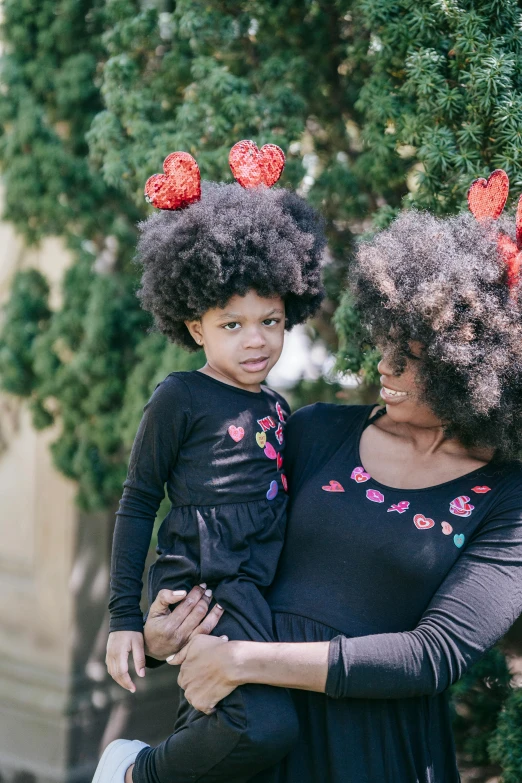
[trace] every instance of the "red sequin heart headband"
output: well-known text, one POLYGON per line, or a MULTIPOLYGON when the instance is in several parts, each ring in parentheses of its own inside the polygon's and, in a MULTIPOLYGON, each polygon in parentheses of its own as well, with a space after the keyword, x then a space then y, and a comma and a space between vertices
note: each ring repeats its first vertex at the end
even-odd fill
MULTIPOLYGON (((481 178, 474 181, 469 188, 467 197, 470 211, 479 221, 499 219, 507 200, 509 189, 509 179, 507 173, 501 169, 497 169, 487 179, 481 178)), ((507 286, 513 294, 520 283, 522 267, 522 195, 518 203, 516 218, 516 242, 512 241, 507 235, 499 233, 497 239, 498 252, 505 263, 507 272, 507 286)))
MULTIPOLYGON (((201 199, 201 176, 196 160, 187 152, 172 152, 163 163, 163 174, 155 174, 148 179, 145 185, 145 199, 157 208, 165 210, 177 210, 201 199)), ((235 144, 229 154, 229 164, 235 179, 243 188, 253 188, 259 186, 272 187, 281 176, 285 163, 285 156, 281 148, 273 144, 266 144, 260 150, 253 141, 244 140, 235 144)))

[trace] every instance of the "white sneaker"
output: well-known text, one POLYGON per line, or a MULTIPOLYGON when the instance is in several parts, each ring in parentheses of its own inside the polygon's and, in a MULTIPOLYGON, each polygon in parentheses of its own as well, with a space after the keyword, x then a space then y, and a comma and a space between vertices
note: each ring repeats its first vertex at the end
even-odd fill
POLYGON ((142 749, 150 746, 138 740, 133 740, 117 739, 110 743, 106 748, 97 766, 92 783, 124 783, 125 779, 125 774, 129 766, 133 764, 138 754, 142 749))

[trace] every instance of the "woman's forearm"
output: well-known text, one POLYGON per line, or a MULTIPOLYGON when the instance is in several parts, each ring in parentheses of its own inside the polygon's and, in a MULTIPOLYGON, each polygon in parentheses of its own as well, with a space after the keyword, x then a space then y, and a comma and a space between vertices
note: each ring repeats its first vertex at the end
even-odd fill
POLYGON ((229 647, 231 664, 231 679, 235 685, 254 683, 320 692, 325 692, 328 669, 329 642, 305 643, 269 643, 247 642, 231 642, 225 646, 229 647))

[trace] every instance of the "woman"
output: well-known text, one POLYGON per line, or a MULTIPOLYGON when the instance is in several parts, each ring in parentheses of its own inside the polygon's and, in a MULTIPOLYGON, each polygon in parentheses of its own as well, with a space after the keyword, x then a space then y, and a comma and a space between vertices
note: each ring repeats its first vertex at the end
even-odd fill
MULTIPOLYGON (((286 545, 269 597, 279 644, 235 642, 199 634, 168 662, 182 663, 179 681, 189 702, 205 713, 241 683, 262 683, 292 688, 300 720, 300 742, 277 768, 258 775, 255 780, 288 783, 453 783, 459 781, 445 691, 507 630, 522 611, 522 467, 517 460, 522 444, 522 297, 497 250, 497 230, 466 215, 444 220, 412 212, 400 216, 388 229, 360 248, 352 274, 352 288, 361 317, 382 357, 379 366, 385 407, 313 405, 296 412, 288 422, 286 466, 290 481, 291 505, 286 545)), ((152 654, 162 658, 167 648, 158 617, 144 628, 147 646, 152 654)), ((511 230, 503 218, 499 223, 507 234, 511 230)))

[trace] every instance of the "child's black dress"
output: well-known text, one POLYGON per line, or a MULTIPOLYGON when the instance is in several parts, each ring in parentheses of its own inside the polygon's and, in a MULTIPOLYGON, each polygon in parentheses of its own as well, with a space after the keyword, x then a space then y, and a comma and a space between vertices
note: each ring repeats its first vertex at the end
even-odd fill
MULTIPOLYGON (((233 639, 273 641, 272 616, 262 593, 273 580, 284 538, 286 518, 286 479, 283 471, 284 423, 290 411, 284 398, 265 387, 258 393, 233 387, 196 371, 169 374, 156 388, 145 409, 132 451, 114 536, 111 573, 110 631, 144 629, 140 605, 143 570, 157 510, 164 496, 165 483, 172 506, 159 529, 156 561, 149 571, 149 600, 153 600, 160 589, 188 589, 204 581, 226 611, 215 632, 233 639)), ((250 685, 239 688, 220 704, 214 716, 205 716, 182 703, 175 733, 158 747, 140 752, 132 775, 135 783, 181 783, 187 781, 242 781, 284 756, 297 735, 297 724, 289 695, 281 689, 250 685)))

